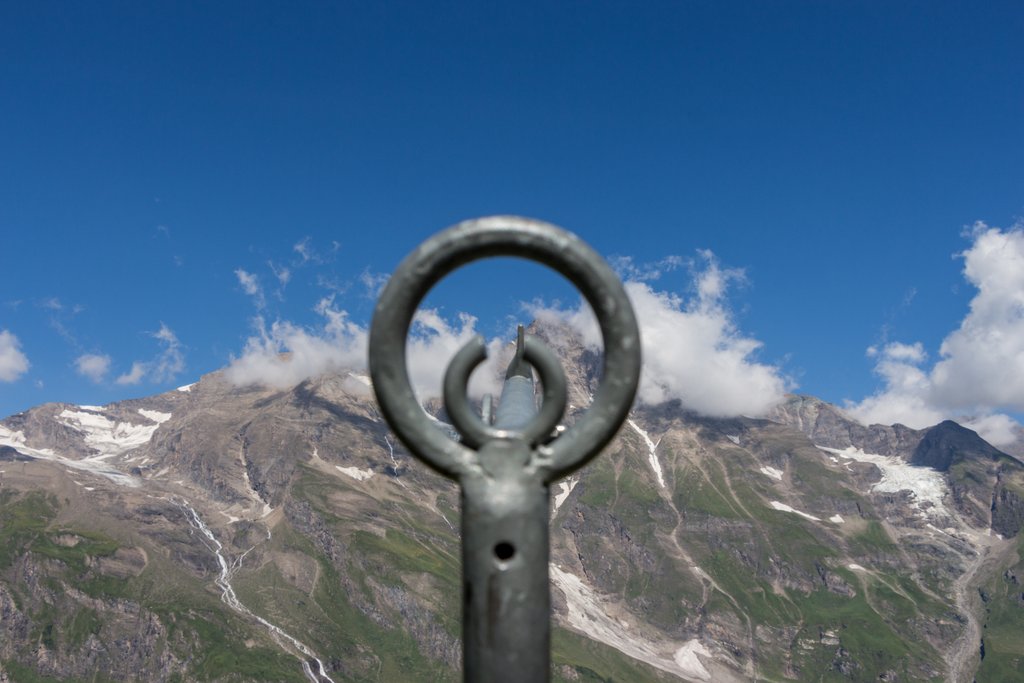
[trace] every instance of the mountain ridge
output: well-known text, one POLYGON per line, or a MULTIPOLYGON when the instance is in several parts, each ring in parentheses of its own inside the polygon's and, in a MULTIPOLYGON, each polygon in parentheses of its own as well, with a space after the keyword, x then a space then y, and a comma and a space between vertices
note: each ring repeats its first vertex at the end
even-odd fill
MULTIPOLYGON (((311 379, 287 390, 234 386, 216 372, 178 391, 101 406, 47 404, 1 421, 0 501, 4 550, 0 562, 0 679, 43 680, 60 678, 128 680, 143 670, 149 680, 456 680, 459 663, 458 489, 411 458, 377 414, 365 377, 354 370, 311 379), (160 668, 137 659, 136 651, 149 651, 160 668)), ((785 680, 962 680, 1019 670, 1021 608, 1013 591, 1019 565, 1022 469, 1014 458, 993 454, 961 431, 858 425, 816 398, 792 396, 766 419, 700 417, 672 403, 636 406, 614 442, 591 465, 551 487, 554 680, 708 681, 785 680), (944 472, 911 463, 922 442, 954 453, 944 472)), ((569 387, 569 421, 585 409, 600 377, 599 356, 559 330, 535 328, 563 358, 569 387)))

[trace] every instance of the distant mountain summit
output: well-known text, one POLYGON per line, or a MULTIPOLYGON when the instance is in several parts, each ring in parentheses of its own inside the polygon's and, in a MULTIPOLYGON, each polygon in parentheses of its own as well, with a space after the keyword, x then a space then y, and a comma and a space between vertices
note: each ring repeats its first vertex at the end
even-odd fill
POLYGON ((998 462, 1009 456, 987 443, 977 433, 950 420, 946 420, 924 431, 924 435, 914 450, 910 460, 913 465, 930 467, 943 472, 948 472, 952 466, 971 461, 985 461, 998 462))
MULTIPOLYGON (((0 681, 69 680, 226 681, 455 681, 460 679, 459 491, 406 454, 379 415, 365 375, 355 370, 310 379, 286 390, 234 386, 217 372, 175 392, 102 406, 43 405, 0 421, 0 681)), ((673 402, 635 408, 615 441, 591 465, 551 488, 554 681, 1013 680, 1024 675, 1017 643, 1024 620, 1021 598, 1024 467, 952 421, 924 430, 857 423, 813 396, 791 396, 766 419, 701 417, 673 402)), ((601 359, 563 328, 536 324, 530 331, 545 338, 563 359, 569 387, 569 422, 586 410, 599 382, 601 359)), ((440 430, 451 432, 438 401, 427 406, 440 430)))

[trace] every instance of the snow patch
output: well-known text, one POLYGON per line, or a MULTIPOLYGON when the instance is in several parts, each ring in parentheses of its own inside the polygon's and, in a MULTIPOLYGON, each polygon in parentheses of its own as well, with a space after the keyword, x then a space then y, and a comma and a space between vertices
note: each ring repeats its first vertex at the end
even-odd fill
POLYGON ((830 517, 829 521, 836 524, 842 524, 846 521, 839 515, 837 514, 830 517))
POLYGON ((579 481, 579 477, 571 477, 561 481, 557 484, 560 490, 555 496, 554 501, 554 508, 556 512, 565 501, 571 492, 579 481))
POLYGON ((57 421, 83 434, 86 445, 97 451, 98 454, 88 459, 105 459, 118 456, 148 443, 160 424, 146 425, 139 425, 127 422, 115 422, 102 415, 88 412, 74 411, 65 409, 56 417, 57 421))
POLYGON ((460 441, 461 436, 452 424, 445 422, 429 412, 424 411, 427 417, 450 438, 455 441, 460 441))
POLYGON ((852 446, 845 449, 837 449, 820 446, 816 446, 819 450, 836 455, 849 460, 874 464, 882 472, 882 479, 873 485, 871 491, 890 493, 908 491, 912 494, 915 506, 920 513, 927 516, 950 516, 942 502, 949 489, 942 474, 931 468, 911 465, 896 457, 866 453, 862 450, 852 446), (926 509, 925 504, 931 504, 926 509))
POLYGON ((84 405, 80 405, 79 408, 83 410, 94 412, 103 412, 104 408, 103 406, 84 405))
POLYGON ((698 655, 710 658, 711 654, 697 638, 690 640, 677 650, 674 656, 674 660, 682 669, 695 672, 695 677, 704 680, 710 680, 710 674, 699 659, 698 655))
POLYGON ((632 419, 626 420, 632 428, 644 439, 649 451, 648 457, 651 467, 655 474, 659 484, 662 488, 666 487, 660 462, 656 453, 657 446, 661 442, 653 442, 647 433, 636 424, 632 419))
POLYGON ((145 409, 139 409, 138 412, 145 417, 159 424, 161 424, 167 421, 172 417, 172 413, 167 413, 145 409))
POLYGON ((859 564, 851 563, 847 565, 847 568, 853 571, 857 571, 866 572, 867 570, 859 564))
POLYGON ((347 376, 357 381, 367 387, 372 387, 372 383, 371 378, 365 375, 352 372, 349 372, 347 376))
POLYGON ((770 467, 761 467, 760 472, 776 480, 781 481, 783 477, 784 472, 776 468, 770 467))
POLYGON ((195 382, 193 383, 178 387, 176 390, 180 392, 190 392, 199 382, 195 382))
POLYGON ((609 616, 601 598, 578 577, 551 564, 550 570, 554 585, 565 594, 568 612, 567 619, 570 626, 591 638, 604 643, 633 658, 637 659, 663 671, 691 680, 710 681, 710 675, 697 656, 711 656, 706 648, 694 638, 681 645, 670 643, 657 643, 631 635, 628 628, 624 628, 622 622, 609 616))
POLYGON ((820 522, 820 518, 814 516, 795 509, 790 506, 777 501, 771 501, 770 505, 777 510, 796 514, 809 520, 820 522))
POLYGON ((738 445, 740 444, 740 439, 738 436, 732 435, 726 435, 726 439, 727 438, 735 444, 738 445))
POLYGON ((371 478, 374 473, 371 469, 367 469, 363 470, 355 467, 343 467, 335 465, 336 469, 337 469, 344 474, 358 481, 363 481, 371 478))
POLYGON ((35 448, 27 445, 24 433, 20 431, 13 431, 0 425, 0 446, 8 446, 23 454, 39 459, 56 462, 66 467, 102 476, 118 484, 137 488, 141 483, 135 478, 113 469, 103 461, 107 456, 102 456, 73 460, 57 454, 51 449, 35 448))

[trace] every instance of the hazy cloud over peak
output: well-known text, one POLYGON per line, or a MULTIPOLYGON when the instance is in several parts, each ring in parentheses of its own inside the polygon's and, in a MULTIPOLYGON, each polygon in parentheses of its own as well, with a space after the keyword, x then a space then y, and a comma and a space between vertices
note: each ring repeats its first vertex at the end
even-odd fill
MULTIPOLYGON (((651 405, 678 398, 685 407, 710 416, 758 415, 765 412, 782 399, 790 384, 778 367, 758 362, 754 357, 762 343, 738 330, 726 297, 730 283, 743 279, 742 271, 721 268, 711 251, 701 251, 702 267, 695 267, 693 285, 696 296, 688 300, 676 293, 656 290, 650 283, 656 270, 641 269, 644 279, 627 279, 625 289, 635 309, 642 338, 644 363, 638 400, 651 405)), ((590 309, 582 305, 567 310, 535 305, 530 309, 538 319, 558 319, 578 331, 586 344, 596 348, 600 343, 600 334, 590 309)))
MULTIPOLYGON (((333 295, 320 299, 314 310, 324 319, 320 326, 308 328, 286 321, 275 321, 268 328, 262 317, 255 320, 256 334, 248 339, 241 355, 233 359, 224 373, 229 380, 237 385, 260 384, 278 388, 286 388, 321 374, 341 371, 366 372, 368 347, 368 330, 350 320, 347 312, 335 307, 333 295)), ((407 358, 411 382, 416 393, 423 399, 440 396, 443 374, 452 355, 476 334, 476 318, 460 313, 455 323, 449 323, 436 310, 422 310, 415 315, 407 344, 407 358)), ((501 345, 500 341, 492 340, 489 345, 491 352, 484 368, 474 374, 470 389, 472 394, 479 395, 487 391, 495 392, 501 388, 497 380, 496 352, 501 345)))

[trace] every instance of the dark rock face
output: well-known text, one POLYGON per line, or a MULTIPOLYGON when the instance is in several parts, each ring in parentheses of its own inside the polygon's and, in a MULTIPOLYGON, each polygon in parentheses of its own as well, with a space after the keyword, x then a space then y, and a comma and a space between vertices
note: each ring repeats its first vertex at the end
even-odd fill
POLYGON ((1018 492, 1009 488, 1001 482, 997 486, 993 499, 991 512, 992 520, 991 527, 993 531, 1007 538, 1016 536, 1024 525, 1024 500, 1018 492))
POLYGON ((977 433, 949 420, 947 420, 925 431, 923 436, 913 452, 910 461, 914 465, 930 467, 946 473, 954 463, 969 459, 980 461, 996 461, 1006 455, 983 440, 977 433))
POLYGON ((5 446, 0 446, 0 462, 28 462, 34 460, 31 456, 25 455, 11 447, 5 446))

